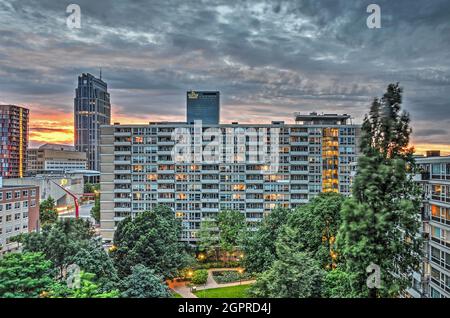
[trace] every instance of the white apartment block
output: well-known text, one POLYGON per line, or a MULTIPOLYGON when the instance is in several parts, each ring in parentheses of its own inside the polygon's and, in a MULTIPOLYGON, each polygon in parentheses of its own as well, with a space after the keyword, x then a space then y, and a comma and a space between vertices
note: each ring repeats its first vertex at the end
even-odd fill
MULTIPOLYGON (((304 204, 319 193, 331 191, 350 195, 351 173, 355 166, 358 150, 359 125, 350 124, 350 115, 321 114, 312 113, 308 115, 296 114, 295 125, 277 121, 270 124, 224 124, 203 126, 202 131, 212 128, 221 133, 222 138, 214 139, 217 143, 232 144, 231 150, 224 150, 218 156, 225 160, 212 163, 204 157, 193 156, 194 162, 180 162, 172 157, 173 147, 178 143, 171 137, 175 129, 182 129, 195 134, 194 124, 160 122, 143 125, 116 125, 102 126, 100 151, 101 165, 101 233, 104 241, 111 241, 118 222, 128 216, 133 216, 161 204, 169 206, 182 221, 183 231, 181 239, 195 245, 197 232, 203 219, 214 217, 219 211, 229 209, 241 211, 245 215, 250 227, 278 205, 289 209, 304 204), (247 152, 252 147, 266 141, 270 142, 267 149, 277 149, 278 168, 272 172, 266 162, 256 162, 249 157, 247 152), (267 135, 258 135, 257 139, 247 136, 243 139, 225 137, 238 131, 266 131, 267 135)), ((201 141, 192 137, 192 148, 200 147, 203 152, 211 141, 203 136, 201 141)))
POLYGON ((425 252, 423 267, 421 273, 415 273, 415 277, 411 295, 415 297, 450 298, 450 157, 435 156, 416 159, 417 164, 421 167, 423 172, 415 178, 422 185, 424 192, 424 200, 422 209, 423 235, 425 242, 424 248, 425 252))

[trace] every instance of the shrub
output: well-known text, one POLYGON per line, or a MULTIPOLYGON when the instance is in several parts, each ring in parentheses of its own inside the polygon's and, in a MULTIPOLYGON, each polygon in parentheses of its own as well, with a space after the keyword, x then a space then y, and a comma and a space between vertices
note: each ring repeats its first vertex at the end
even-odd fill
POLYGON ((236 271, 213 271, 212 274, 215 281, 220 284, 236 282, 242 280, 249 280, 253 278, 251 274, 246 272, 241 274, 236 271))
POLYGON ((192 282, 193 284, 198 285, 206 284, 208 276, 208 271, 203 269, 199 269, 201 270, 197 270, 193 273, 192 282))
POLYGON ((198 264, 197 263, 194 267, 197 269, 202 269, 221 268, 235 268, 240 266, 240 263, 236 261, 229 261, 227 262, 218 261, 214 262, 210 262, 198 264))

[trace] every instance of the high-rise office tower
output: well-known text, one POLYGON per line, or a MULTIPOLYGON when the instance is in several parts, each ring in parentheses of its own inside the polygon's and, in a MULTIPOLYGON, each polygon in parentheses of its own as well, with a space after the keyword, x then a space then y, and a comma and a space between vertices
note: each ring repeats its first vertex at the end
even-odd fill
POLYGON ((203 124, 219 124, 220 120, 220 92, 216 91, 188 91, 187 94, 187 123, 192 123, 196 120, 201 120, 203 124))
POLYGON ((14 178, 23 177, 26 169, 26 161, 28 142, 28 131, 29 109, 13 105, 0 105, 0 148, 0 176, 7 178, 14 178))
POLYGON ((358 150, 359 126, 350 124, 350 115, 322 114, 313 113, 308 115, 296 114, 296 124, 277 122, 265 124, 233 124, 203 125, 204 131, 209 128, 217 131, 213 141, 222 145, 215 154, 217 160, 205 157, 210 147, 211 136, 206 135, 187 139, 188 153, 194 148, 194 161, 181 162, 173 148, 180 144, 172 137, 177 130, 190 132, 203 131, 194 125, 183 123, 150 123, 146 125, 121 125, 103 126, 101 136, 101 231, 104 241, 111 241, 118 222, 128 216, 133 216, 153 208, 158 204, 169 206, 183 223, 182 241, 196 243, 201 220, 213 217, 221 210, 237 210, 244 214, 249 225, 259 223, 265 215, 278 205, 288 208, 293 208, 306 203, 321 192, 337 192, 350 195, 351 176, 354 171, 358 150), (258 158, 252 156, 251 149, 260 151, 258 158), (195 150, 203 151, 203 155, 195 159, 195 150), (270 160, 263 159, 270 151, 270 160))
POLYGON ((100 137, 100 125, 110 125, 111 121, 111 111, 110 96, 107 90, 107 84, 101 78, 99 79, 88 73, 83 73, 78 79, 78 86, 75 91, 76 95, 74 102, 75 147, 78 152, 86 152, 88 161, 88 169, 100 171, 99 143, 100 137))

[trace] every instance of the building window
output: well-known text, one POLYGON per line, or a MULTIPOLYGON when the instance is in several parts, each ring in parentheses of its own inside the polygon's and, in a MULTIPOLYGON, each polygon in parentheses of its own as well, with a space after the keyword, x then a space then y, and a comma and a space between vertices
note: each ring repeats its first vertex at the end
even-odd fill
POLYGON ((20 198, 21 191, 15 191, 14 199, 15 198, 16 199, 20 198))
POLYGON ((431 298, 441 298, 441 294, 435 289, 432 287, 430 287, 430 290, 431 298))
POLYGON ((12 199, 12 192, 6 192, 6 199, 8 200, 12 199))

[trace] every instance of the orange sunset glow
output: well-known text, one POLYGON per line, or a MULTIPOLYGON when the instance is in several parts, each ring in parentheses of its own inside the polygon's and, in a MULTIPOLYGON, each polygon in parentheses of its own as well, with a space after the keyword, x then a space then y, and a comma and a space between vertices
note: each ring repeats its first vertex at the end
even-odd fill
MULTIPOLYGON (((40 112, 33 114, 31 111, 30 142, 31 146, 47 143, 72 144, 74 143, 74 132, 73 113, 58 113, 51 115, 46 115, 40 112)), ((174 118, 166 116, 158 116, 148 115, 140 117, 135 117, 125 116, 122 114, 113 114, 111 123, 118 122, 124 124, 144 124, 150 121, 173 121, 182 120, 182 118, 174 118)), ((428 150, 440 150, 442 155, 450 155, 450 145, 437 144, 417 143, 410 143, 414 146, 416 154, 424 154, 428 150)), ((257 118, 256 122, 261 120, 264 121, 264 118, 257 118)), ((252 122, 256 120, 249 120, 252 122)))

